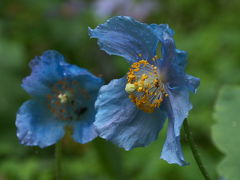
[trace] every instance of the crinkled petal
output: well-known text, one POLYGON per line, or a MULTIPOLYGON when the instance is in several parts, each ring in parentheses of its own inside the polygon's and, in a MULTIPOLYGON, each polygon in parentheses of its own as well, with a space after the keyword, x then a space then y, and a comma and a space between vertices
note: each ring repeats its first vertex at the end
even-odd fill
POLYGON ((187 165, 187 164, 184 159, 182 150, 180 142, 180 136, 176 136, 174 132, 174 123, 172 119, 169 119, 168 128, 167 137, 162 150, 161 157, 163 159, 167 161, 167 162, 173 164, 171 163, 177 164, 181 166, 187 165))
POLYGON ((33 59, 29 64, 32 70, 32 71, 31 75, 27 77, 23 80, 22 87, 31 95, 36 96, 48 94, 50 91, 49 86, 58 80, 63 78, 64 77, 64 73, 62 67, 62 66, 66 65, 66 62, 64 61, 64 57, 59 53, 56 51, 50 50, 45 52, 44 52, 42 56, 38 56, 33 59))
POLYGON ((152 24, 150 25, 149 25, 153 31, 156 35, 158 39, 162 42, 167 38, 165 37, 172 37, 174 35, 174 31, 170 28, 168 24, 152 24))
POLYGON ((184 120, 188 115, 188 112, 192 109, 192 105, 189 98, 189 94, 188 89, 187 89, 181 88, 183 89, 168 89, 167 94, 168 92, 169 106, 168 112, 172 116, 168 115, 173 118, 174 126, 174 131, 177 137, 178 136, 180 135, 180 129, 184 120))
POLYGON ((194 93, 196 93, 197 89, 200 84, 200 79, 196 77, 186 74, 184 73, 186 72, 180 71, 176 66, 175 69, 173 68, 169 70, 169 74, 167 78, 167 82, 169 86, 173 89, 185 88, 194 93))
POLYGON ((166 24, 161 24, 159 25, 155 24, 151 24, 150 27, 151 27, 153 32, 159 40, 161 42, 162 52, 161 52, 164 63, 167 63, 171 61, 175 58, 175 45, 174 41, 172 37, 174 35, 174 31, 166 24))
POLYGON ((180 130, 182 126, 184 119, 187 118, 188 114, 192 107, 192 106, 189 100, 189 94, 188 89, 183 88, 181 89, 168 89, 167 92, 169 96, 166 102, 166 106, 168 114, 168 118, 169 120, 167 138, 165 143, 163 149, 161 157, 162 158, 166 160, 170 163, 176 163, 180 165, 184 165, 186 164, 184 160, 181 148, 180 141, 180 130))
POLYGON ((111 55, 118 55, 123 57, 132 63, 137 61, 140 59, 151 59, 156 55, 156 51, 158 40, 148 25, 137 21, 130 17, 124 16, 117 16, 108 20, 103 24, 94 29, 89 28, 89 34, 91 38, 97 38, 100 48, 106 52, 111 55), (141 54, 141 57, 138 55, 141 54))
POLYGON ((24 103, 20 108, 17 114, 16 122, 17 130, 17 136, 19 139, 21 144, 27 145, 30 146, 39 146, 42 148, 54 144, 63 137, 64 133, 64 123, 61 122, 56 120, 49 112, 45 103, 41 100, 29 100, 24 103))
MULTIPOLYGON (((181 75, 177 76, 179 75, 170 75, 170 76, 168 80, 168 85, 173 89, 185 88, 194 93, 196 93, 197 89, 200 84, 200 80, 199 78, 183 73, 185 74, 181 73, 182 74, 178 73, 181 75)), ((177 72, 175 71, 174 71, 175 73, 177 72)))
POLYGON ((95 104, 96 110, 97 108, 96 120, 94 123, 99 133, 100 137, 111 141, 124 149, 129 150, 135 147, 146 146, 157 138, 166 117, 165 113, 159 110, 154 113, 146 113, 136 108, 136 105, 131 102, 127 94, 124 89, 126 82, 126 77, 118 79, 112 81, 107 85, 103 86, 100 90, 98 98, 95 104))
POLYGON ((179 68, 183 71, 184 71, 187 63, 187 52, 182 50, 176 49, 175 48, 176 57, 174 61, 174 64, 178 65, 178 69, 179 68))
POLYGON ((136 115, 132 118, 130 118, 126 124, 122 124, 122 125, 119 124, 117 128, 120 133, 117 135, 112 137, 111 140, 115 143, 127 150, 130 150, 135 147, 141 147, 149 145, 151 142, 157 139, 159 133, 163 126, 166 117, 165 113, 159 110, 149 114, 144 112, 138 109, 136 115))
MULTIPOLYGON (((155 24, 151 24, 150 26, 155 34, 159 40, 162 46, 161 55, 162 53, 162 59, 164 63, 161 65, 168 66, 168 67, 172 64, 177 65, 176 67, 181 69, 182 71, 184 70, 187 63, 187 53, 184 51, 177 49, 176 48, 175 43, 173 38, 174 32, 167 24, 161 24, 159 25, 155 24)), ((162 67, 165 68, 167 67, 162 67)))
POLYGON ((87 111, 81 116, 79 120, 73 123, 73 129, 74 127, 73 134, 73 139, 78 142, 83 144, 93 140, 94 139, 98 136, 98 134, 94 125, 93 124, 95 117, 96 112, 94 107, 94 103, 96 99, 97 93, 96 93, 93 98, 93 93, 91 97, 92 99, 92 100, 88 102, 86 102, 87 107, 87 111))
POLYGON ((186 75, 185 78, 186 85, 188 89, 194 93, 196 93, 197 89, 197 88, 200 84, 200 79, 196 77, 190 75, 186 75))
POLYGON ((162 56, 161 58, 161 62, 158 66, 165 79, 168 83, 170 87, 177 87, 185 83, 185 71, 184 73, 186 63, 187 63, 186 59, 187 55, 185 51, 183 51, 176 49, 174 40, 173 38, 174 32, 168 25, 164 24, 156 25, 157 24, 153 24, 151 25, 150 25, 153 31, 156 35, 161 43, 161 52, 162 56))
POLYGON ((103 80, 95 76, 85 69, 65 62, 64 58, 61 54, 56 51, 51 50, 43 53, 43 55, 36 58, 30 62, 30 66, 32 69, 31 75, 25 78, 22 85, 25 90, 29 93, 34 96, 45 95, 50 92, 50 87, 59 80, 66 79, 74 79, 79 80, 84 88, 90 91, 94 90, 103 84, 103 80))
POLYGON ((185 69, 187 62, 187 53, 184 51, 177 49, 176 50, 175 43, 173 37, 174 33, 172 29, 170 29, 168 25, 164 24, 159 25, 153 24, 151 26, 154 32, 162 44, 162 59, 161 57, 162 62, 159 67, 160 69, 165 75, 164 75, 170 87, 174 88, 178 87, 177 88, 185 86, 186 87, 192 92, 196 92, 196 88, 199 86, 200 80, 200 79, 185 74, 185 69))
POLYGON ((65 76, 66 78, 73 79, 77 80, 84 89, 88 91, 88 93, 91 93, 96 94, 100 88, 104 83, 103 79, 98 77, 97 77, 91 73, 87 70, 71 64, 67 64, 64 68, 65 76))

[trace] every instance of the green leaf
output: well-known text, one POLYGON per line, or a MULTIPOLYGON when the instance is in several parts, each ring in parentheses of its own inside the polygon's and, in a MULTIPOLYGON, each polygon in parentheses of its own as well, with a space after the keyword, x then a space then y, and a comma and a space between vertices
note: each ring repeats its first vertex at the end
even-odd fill
POLYGON ((240 174, 239 168, 240 166, 240 154, 239 156, 240 148, 240 129, 239 131, 240 125, 240 86, 224 86, 220 91, 215 107, 214 117, 217 122, 212 129, 212 134, 213 140, 220 151, 224 153, 225 155, 224 159, 220 163, 218 167, 218 173, 227 179, 232 180, 239 180, 240 174))

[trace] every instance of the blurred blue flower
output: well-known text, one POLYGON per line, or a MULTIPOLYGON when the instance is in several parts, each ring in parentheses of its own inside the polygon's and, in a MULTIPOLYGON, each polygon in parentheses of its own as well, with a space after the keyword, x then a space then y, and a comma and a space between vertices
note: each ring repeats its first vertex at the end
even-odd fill
POLYGON ((17 114, 16 122, 17 130, 17 136, 22 144, 30 146, 36 146, 45 147, 54 144, 64 136, 64 126, 69 126, 73 127, 73 139, 80 143, 86 143, 94 139, 98 135, 93 125, 95 117, 94 103, 96 99, 99 89, 103 82, 101 78, 96 77, 85 69, 67 63, 62 55, 55 51, 46 51, 42 56, 36 57, 29 63, 32 70, 32 74, 23 80, 22 86, 33 98, 33 99, 26 101, 20 108, 17 114))
POLYGON ((125 77, 113 80, 107 85, 103 86, 100 90, 95 106, 97 111, 96 118, 94 123, 101 137, 111 141, 127 150, 129 150, 135 147, 146 146, 157 138, 166 118, 168 118, 168 128, 167 137, 160 157, 171 163, 176 163, 180 165, 185 165, 186 163, 184 159, 180 143, 180 129, 192 106, 189 100, 189 91, 195 92, 199 84, 200 80, 192 76, 185 74, 186 58, 186 52, 176 49, 173 37, 174 31, 165 24, 154 24, 148 25, 137 21, 130 17, 122 16, 118 16, 110 19, 105 23, 94 29, 89 28, 89 33, 92 38, 97 38, 100 48, 111 55, 118 55, 124 57, 131 65, 129 71, 125 77), (161 42, 161 50, 162 58, 156 56, 157 45, 161 42))

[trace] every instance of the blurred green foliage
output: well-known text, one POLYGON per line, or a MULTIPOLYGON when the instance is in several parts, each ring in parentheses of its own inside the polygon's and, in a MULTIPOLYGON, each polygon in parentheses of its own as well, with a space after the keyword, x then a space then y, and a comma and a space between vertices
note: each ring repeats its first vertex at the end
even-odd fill
POLYGON ((212 133, 213 139, 216 145, 226 156, 221 162, 218 167, 218 171, 221 175, 227 179, 238 180, 240 176, 239 168, 240 166, 240 160, 239 156, 240 148, 239 143, 240 145, 240 138, 235 138, 239 136, 240 132, 239 131, 240 120, 239 116, 240 98, 239 93, 240 95, 240 86, 224 86, 221 90, 215 106, 215 110, 214 117, 217 122, 215 126, 214 124, 212 133))
MULTIPOLYGON (((0 141, 0 179, 6 180, 11 179, 29 180, 33 179, 46 180, 54 178, 53 167, 53 147, 42 149, 35 147, 26 147, 19 144, 16 135, 15 119, 16 113, 21 104, 30 97, 21 89, 21 79, 30 73, 27 63, 35 56, 48 49, 54 49, 60 51, 71 62, 86 68, 97 75, 102 75, 108 81, 122 76, 127 72, 128 66, 121 57, 109 56, 99 50, 95 40, 88 38, 87 26, 94 27, 105 21, 109 17, 100 17, 94 14, 96 10, 92 5, 95 1, 76 1, 78 5, 70 3, 75 0, 62 1, 58 0, 47 1, 21 0, 0 0, 0 76, 1 82, 0 91, 1 95, 0 102, 0 128, 1 132, 0 141)), ((199 0, 167 1, 159 0, 157 11, 149 12, 149 17, 143 21, 147 23, 167 23, 176 31, 175 36, 177 47, 189 53, 189 63, 187 69, 188 73, 201 78, 201 85, 197 94, 191 97, 194 108, 190 113, 189 120, 191 128, 206 166, 213 178, 219 177, 215 168, 223 155, 213 145, 210 135, 210 129, 214 121, 212 117, 213 105, 220 87, 226 84, 240 84, 240 78, 239 68, 240 64, 240 53, 239 49, 240 35, 239 31, 240 27, 239 14, 240 2, 236 0, 229 1, 223 0, 199 0)), ((139 148, 126 152, 103 140, 97 139, 87 145, 81 145, 73 142, 69 135, 63 139, 63 173, 64 179, 95 179, 99 180, 118 179, 136 179, 140 180, 151 179, 183 180, 202 179, 201 175, 193 159, 187 143, 182 135, 182 141, 185 158, 191 164, 183 168, 176 165, 170 165, 159 159, 161 148, 165 138, 165 129, 160 134, 158 140, 145 148, 139 148)), ((111 14, 115 15, 128 15, 126 14, 111 14)))

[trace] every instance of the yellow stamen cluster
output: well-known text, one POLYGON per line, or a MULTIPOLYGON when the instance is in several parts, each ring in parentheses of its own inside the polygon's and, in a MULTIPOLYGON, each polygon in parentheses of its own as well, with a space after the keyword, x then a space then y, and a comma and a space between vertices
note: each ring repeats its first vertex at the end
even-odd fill
POLYGON ((67 102, 68 101, 68 97, 67 94, 63 94, 61 92, 58 96, 59 99, 62 104, 67 102))
POLYGON ((160 79, 160 75, 157 67, 153 65, 149 64, 147 60, 140 60, 140 61, 133 63, 128 73, 127 74, 127 78, 128 82, 125 89, 129 94, 129 98, 135 103, 138 108, 146 112, 150 113, 154 111, 154 109, 160 107, 161 102, 163 101, 163 97, 167 95, 167 94, 164 89, 164 86, 160 79))

